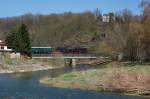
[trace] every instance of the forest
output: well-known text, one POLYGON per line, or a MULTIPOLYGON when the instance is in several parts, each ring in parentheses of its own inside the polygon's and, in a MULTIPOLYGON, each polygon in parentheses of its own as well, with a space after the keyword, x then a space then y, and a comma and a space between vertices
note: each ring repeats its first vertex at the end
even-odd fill
POLYGON ((119 12, 111 12, 107 14, 111 17, 110 18, 109 22, 103 22, 103 14, 102 14, 100 9, 97 9, 93 11, 88 11, 80 13, 66 12, 67 13, 58 14, 52 13, 54 14, 44 15, 39 14, 33 15, 35 14, 28 13, 24 15, 16 17, 12 17, 2 18, 0 20, 0 39, 6 40, 4 39, 6 38, 8 33, 10 33, 16 29, 23 23, 28 27, 28 29, 31 41, 32 46, 50 46, 55 48, 60 47, 87 47, 90 52, 93 52, 100 53, 112 56, 115 59, 118 55, 122 55, 124 57, 120 59, 135 61, 146 61, 150 60, 150 2, 149 0, 145 0, 139 5, 142 11, 140 15, 136 15, 132 14, 132 12, 127 9, 124 10, 119 12))

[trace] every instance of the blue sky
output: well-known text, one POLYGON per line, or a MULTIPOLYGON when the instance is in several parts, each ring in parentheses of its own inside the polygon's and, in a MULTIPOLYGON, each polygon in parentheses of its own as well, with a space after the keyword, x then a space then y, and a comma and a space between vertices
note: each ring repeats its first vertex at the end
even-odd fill
POLYGON ((127 8, 133 12, 135 14, 139 14, 140 12, 140 10, 138 6, 140 4, 141 0, 0 0, 0 17, 4 17, 17 16, 22 15, 26 13, 30 13, 37 14, 37 13, 42 14, 59 13, 68 12, 68 11, 77 12, 89 11, 93 11, 97 8, 98 8, 104 13, 110 12, 114 12, 122 10, 126 8, 127 8))

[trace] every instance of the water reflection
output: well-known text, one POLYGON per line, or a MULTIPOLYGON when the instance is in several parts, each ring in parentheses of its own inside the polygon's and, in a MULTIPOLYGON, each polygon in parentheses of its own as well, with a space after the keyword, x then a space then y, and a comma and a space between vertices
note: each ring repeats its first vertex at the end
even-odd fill
POLYGON ((27 80, 32 79, 32 72, 28 72, 24 73, 16 73, 11 76, 12 78, 16 79, 20 80, 18 79, 22 80, 20 79, 27 80))

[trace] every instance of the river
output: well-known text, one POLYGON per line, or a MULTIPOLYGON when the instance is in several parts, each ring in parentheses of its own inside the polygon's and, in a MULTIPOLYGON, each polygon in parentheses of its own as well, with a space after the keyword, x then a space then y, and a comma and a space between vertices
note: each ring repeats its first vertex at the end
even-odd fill
MULTIPOLYGON (((66 89, 49 87, 45 85, 40 84, 39 81, 40 78, 48 76, 54 77, 64 73, 71 72, 72 70, 72 69, 68 67, 68 69, 66 66, 66 68, 51 70, 42 71, 25 73, 6 74, 1 74, 0 77, 0 99, 147 99, 143 97, 126 96, 114 93, 103 93, 92 91, 84 91, 80 90, 66 89)), ((80 70, 93 69, 89 66, 85 65, 81 66, 76 66, 78 67, 74 70, 80 70)))

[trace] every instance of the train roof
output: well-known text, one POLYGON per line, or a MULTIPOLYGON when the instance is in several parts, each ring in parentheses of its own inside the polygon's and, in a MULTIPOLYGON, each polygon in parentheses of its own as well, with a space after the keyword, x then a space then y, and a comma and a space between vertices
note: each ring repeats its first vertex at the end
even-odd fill
POLYGON ((53 48, 51 47, 30 47, 33 48, 53 48))

